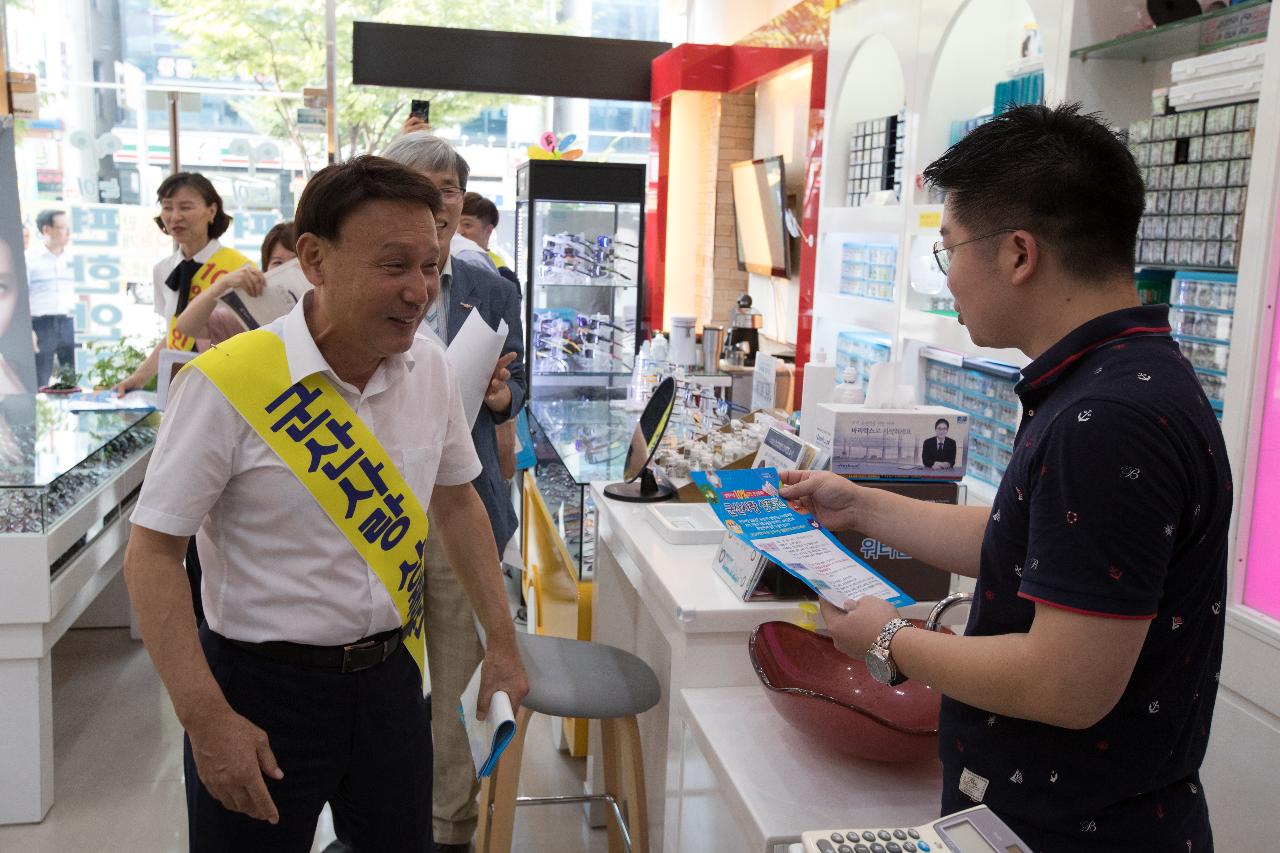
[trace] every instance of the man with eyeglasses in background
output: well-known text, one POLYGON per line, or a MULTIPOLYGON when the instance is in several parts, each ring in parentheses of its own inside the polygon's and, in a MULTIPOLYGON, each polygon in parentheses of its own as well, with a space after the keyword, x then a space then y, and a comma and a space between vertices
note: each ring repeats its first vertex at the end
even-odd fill
POLYGON ((1194 373, 1169 333, 1168 305, 1139 306, 1134 280, 1134 248, 1145 195, 1139 171, 1123 142, 1103 124, 1073 107, 1017 107, 973 131, 923 172, 930 185, 947 191, 936 257, 975 345, 1018 348, 1031 359, 1016 389, 1024 409, 1014 451, 991 508, 935 505, 860 487, 829 473, 783 472, 784 497, 806 504, 827 527, 856 529, 935 566, 977 579, 974 601, 963 637, 915 630, 885 601, 870 597, 821 609, 839 649, 867 661, 872 673, 890 685, 912 677, 944 693, 940 727, 944 815, 982 803, 996 811, 1036 853, 1214 849, 1207 806, 1198 773, 1206 750, 1222 653, 1232 481, 1221 430, 1194 373))
MULTIPOLYGON (((502 553, 518 524, 499 456, 497 428, 515 417, 523 406, 526 392, 521 294, 498 273, 487 256, 455 252, 453 241, 463 209, 465 190, 470 171, 466 160, 446 141, 420 129, 400 136, 384 149, 383 156, 407 166, 430 179, 440 191, 444 201, 437 217, 441 254, 441 292, 428 309, 424 322, 447 346, 475 308, 493 329, 504 319, 509 327, 507 339, 471 434, 483 472, 472 482, 488 513, 498 554, 502 553)), ((431 719, 434 745, 433 802, 434 853, 465 853, 477 826, 479 788, 465 730, 457 714, 442 709, 456 709, 462 692, 483 655, 471 607, 459 582, 448 569, 447 555, 428 539, 426 561, 433 569, 427 573, 425 608, 428 657, 433 703, 440 710, 431 719)))

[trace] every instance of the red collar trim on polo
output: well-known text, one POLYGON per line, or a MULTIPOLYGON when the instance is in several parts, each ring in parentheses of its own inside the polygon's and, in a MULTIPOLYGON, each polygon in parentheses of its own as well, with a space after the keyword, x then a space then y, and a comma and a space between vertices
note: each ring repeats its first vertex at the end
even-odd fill
POLYGON ((1028 388, 1034 389, 1040 387, 1075 362, 1097 349, 1107 344, 1123 338, 1141 334, 1169 334, 1173 329, 1167 324, 1162 326, 1144 326, 1132 327, 1088 346, 1068 356, 1056 365, 1028 383, 1028 388))

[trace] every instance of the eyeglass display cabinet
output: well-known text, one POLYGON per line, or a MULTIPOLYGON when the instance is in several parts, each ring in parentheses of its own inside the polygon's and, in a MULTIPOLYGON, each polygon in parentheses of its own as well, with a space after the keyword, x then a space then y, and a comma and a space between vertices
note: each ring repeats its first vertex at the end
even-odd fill
POLYGON ((41 821, 54 801, 51 648, 119 574, 130 529, 127 520, 141 485, 158 428, 158 416, 149 411, 76 412, 74 401, 42 395, 12 395, 0 400, 0 595, 0 695, 4 696, 5 710, 0 717, 0 824, 41 821))
POLYGON ((597 395, 597 399, 534 400, 529 406, 537 460, 533 473, 533 480, 557 534, 564 544, 570 567, 580 582, 593 577, 597 510, 591 500, 589 485, 593 481, 622 479, 627 450, 636 426, 637 413, 626 410, 597 395))
POLYGON ((532 160, 517 170, 516 233, 516 266, 524 287, 526 347, 531 399, 536 399, 550 389, 577 386, 618 387, 631 375, 643 305, 643 229, 645 190, 645 165, 532 160))

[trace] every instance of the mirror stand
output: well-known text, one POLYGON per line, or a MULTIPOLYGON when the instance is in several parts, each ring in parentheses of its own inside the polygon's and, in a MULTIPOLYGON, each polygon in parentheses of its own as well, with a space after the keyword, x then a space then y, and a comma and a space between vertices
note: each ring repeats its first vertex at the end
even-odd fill
POLYGON ((646 465, 638 478, 629 482, 613 483, 605 487, 604 494, 611 499, 627 502, 645 503, 667 501, 676 495, 675 489, 666 483, 659 483, 651 467, 646 465))

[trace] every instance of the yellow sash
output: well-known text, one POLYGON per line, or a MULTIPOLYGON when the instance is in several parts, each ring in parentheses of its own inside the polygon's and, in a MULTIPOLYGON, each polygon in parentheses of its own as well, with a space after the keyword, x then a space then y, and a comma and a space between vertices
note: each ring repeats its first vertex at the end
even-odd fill
POLYGON ((291 384, 284 343, 268 329, 240 333, 197 357, 187 365, 203 372, 248 423, 289 468, 378 577, 395 604, 404 628, 404 641, 421 671, 425 672, 423 621, 424 546, 428 532, 428 516, 380 443, 325 377, 317 373, 291 384))
MULTIPOLYGON (((224 275, 239 269, 244 265, 252 263, 245 255, 230 247, 223 247, 213 254, 199 269, 192 280, 187 304, 224 275)), ((196 339, 180 332, 176 329, 177 311, 169 320, 166 342, 169 349, 189 351, 195 349, 196 339)))

